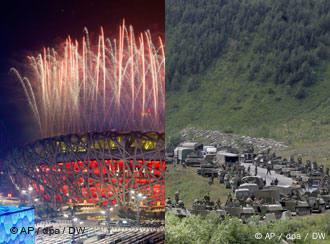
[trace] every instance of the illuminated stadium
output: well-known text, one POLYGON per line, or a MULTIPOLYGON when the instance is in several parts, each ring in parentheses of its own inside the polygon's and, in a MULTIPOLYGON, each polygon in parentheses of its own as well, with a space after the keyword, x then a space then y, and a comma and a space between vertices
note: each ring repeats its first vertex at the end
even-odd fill
POLYGON ((76 203, 91 203, 99 205, 116 204, 120 206, 128 206, 130 199, 129 195, 132 190, 142 193, 146 198, 143 205, 151 210, 164 208, 164 175, 165 171, 164 150, 164 135, 153 132, 142 133, 138 132, 122 133, 112 131, 103 133, 92 133, 81 135, 70 135, 41 140, 25 146, 11 154, 8 159, 12 180, 19 190, 27 186, 32 186, 41 199, 58 204, 76 203))
POLYGON ((165 66, 164 45, 159 37, 155 45, 150 32, 146 31, 136 36, 132 26, 127 27, 124 22, 119 27, 118 38, 111 39, 106 38, 102 27, 95 46, 89 36, 87 28, 81 42, 67 38, 60 49, 44 48, 40 54, 28 57, 28 76, 25 76, 13 68, 12 70, 21 84, 34 119, 34 125, 39 129, 35 134, 34 143, 30 143, 12 152, 7 159, 7 165, 13 182, 18 190, 27 189, 30 185, 41 200, 53 203, 55 206, 71 204, 118 205, 126 208, 133 204, 130 193, 135 192, 143 196, 142 208, 164 211, 164 175, 165 169, 164 150, 165 66))

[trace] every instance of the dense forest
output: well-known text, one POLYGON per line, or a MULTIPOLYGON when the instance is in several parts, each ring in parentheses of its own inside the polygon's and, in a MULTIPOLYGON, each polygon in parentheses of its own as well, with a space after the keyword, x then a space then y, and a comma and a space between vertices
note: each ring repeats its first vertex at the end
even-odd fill
MULTIPOLYGON (((166 54, 167 58, 166 69, 167 90, 173 90, 182 89, 182 84, 186 77, 195 74, 199 74, 205 71, 220 58, 226 54, 231 54, 233 61, 241 53, 250 53, 250 60, 245 65, 241 65, 237 71, 247 74, 247 81, 270 82, 292 86, 301 86, 300 92, 295 95, 299 99, 305 98, 305 88, 314 84, 317 80, 315 69, 319 64, 329 56, 330 36, 330 1, 325 0, 219 0, 166 0, 166 54)), ((190 91, 198 89, 200 84, 195 78, 186 88, 190 91)))

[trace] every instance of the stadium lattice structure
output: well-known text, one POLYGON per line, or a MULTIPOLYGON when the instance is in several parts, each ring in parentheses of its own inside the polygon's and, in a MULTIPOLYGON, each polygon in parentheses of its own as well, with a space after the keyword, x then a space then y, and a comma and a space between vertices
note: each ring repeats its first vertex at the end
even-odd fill
POLYGON ((5 162, 13 182, 19 191, 31 185, 40 199, 58 204, 78 203, 111 204, 116 204, 127 207, 130 201, 129 194, 133 190, 147 196, 143 204, 152 208, 160 208, 164 206, 165 198, 165 189, 164 178, 165 170, 164 147, 164 134, 155 132, 125 132, 110 131, 101 133, 73 134, 44 139, 31 143, 13 151, 5 162))

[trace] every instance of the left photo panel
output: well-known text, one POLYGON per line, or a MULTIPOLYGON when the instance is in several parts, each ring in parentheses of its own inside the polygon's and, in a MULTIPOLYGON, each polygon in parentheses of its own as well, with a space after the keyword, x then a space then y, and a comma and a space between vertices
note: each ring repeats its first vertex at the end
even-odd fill
POLYGON ((165 41, 165 0, 37 1, 13 1, 3 4, 0 17, 0 27, 2 34, 0 40, 0 243, 154 243, 164 243, 165 213, 165 41))

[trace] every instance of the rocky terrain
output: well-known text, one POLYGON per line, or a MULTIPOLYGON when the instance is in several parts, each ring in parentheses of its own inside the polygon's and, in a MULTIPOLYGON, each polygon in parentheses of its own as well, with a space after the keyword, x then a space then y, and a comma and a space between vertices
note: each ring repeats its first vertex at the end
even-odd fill
POLYGON ((180 133, 181 139, 183 141, 195 141, 200 142, 206 144, 219 144, 222 146, 228 146, 239 149, 243 149, 248 145, 253 145, 256 152, 260 151, 267 148, 271 147, 273 151, 278 151, 287 147, 283 142, 279 142, 272 139, 266 138, 256 138, 252 137, 228 133, 223 133, 219 131, 213 130, 204 130, 191 127, 183 129, 180 133))

